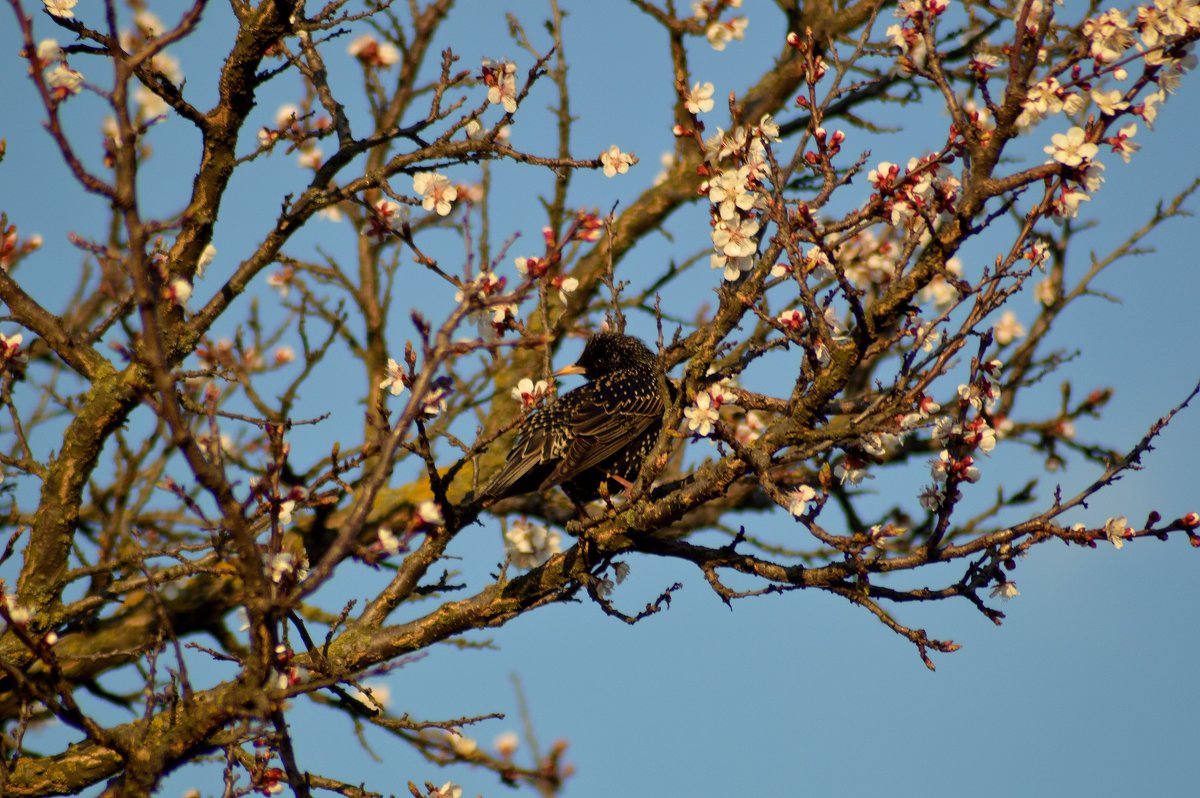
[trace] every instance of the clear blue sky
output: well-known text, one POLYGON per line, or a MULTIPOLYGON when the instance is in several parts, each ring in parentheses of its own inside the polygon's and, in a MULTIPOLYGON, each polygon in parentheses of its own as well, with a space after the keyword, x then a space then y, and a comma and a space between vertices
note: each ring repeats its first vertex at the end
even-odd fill
MULTIPOLYGON (((464 653, 446 645, 385 677, 394 710, 425 719, 503 711, 510 717, 468 731, 487 746, 499 732, 519 728, 509 674, 521 677, 542 746, 566 737, 577 773, 564 793, 572 797, 884 794, 901 796, 1194 795, 1200 628, 1193 617, 1200 600, 1200 555, 1181 538, 1091 551, 1054 544, 1037 548, 1014 575, 1022 595, 1003 605, 1008 621, 997 629, 966 604, 900 607, 900 620, 963 644, 930 674, 910 646, 861 610, 819 593, 792 593, 723 606, 693 567, 647 558, 631 557, 632 577, 614 596, 624 609, 634 611, 675 581, 684 582, 669 611, 630 628, 588 604, 544 608, 484 636, 496 649, 464 653)), ((1083 352, 1035 395, 1052 404, 1060 378, 1074 379, 1077 392, 1113 385, 1117 394, 1102 420, 1079 424, 1079 435, 1127 447, 1188 392, 1200 374, 1194 310, 1198 288, 1195 221, 1177 219, 1150 239, 1157 252, 1123 262, 1101 278, 1097 287, 1122 301, 1082 301, 1060 324, 1055 341, 1083 352)), ((658 155, 671 147, 666 37, 624 3, 567 3, 576 155, 593 156, 613 142, 643 159, 624 179, 582 176, 572 185, 573 204, 603 209, 636 196, 658 171, 658 155)), ((73 187, 40 126, 43 117, 25 78, 8 9, 0 26, 0 91, 11 109, 0 126, 9 154, 0 167, 0 206, 23 231, 40 231, 47 245, 21 272, 43 303, 61 309, 82 261, 65 240, 67 231, 99 232, 105 208, 73 187)), ((1149 134, 1140 124, 1143 150, 1129 167, 1107 154, 1107 185, 1082 214, 1100 223, 1073 253, 1071 273, 1085 270, 1088 246, 1101 254, 1147 218, 1156 200, 1181 190, 1198 172, 1194 133, 1200 125, 1200 84, 1190 75, 1149 134)), ((511 794, 486 773, 435 770, 381 734, 368 733, 379 763, 363 755, 347 722, 300 700, 292 714, 302 767, 402 794, 404 781, 459 782, 470 796, 511 794)), ((1115 514, 1139 523, 1151 509, 1171 517, 1199 508, 1194 453, 1200 430, 1200 406, 1179 417, 1137 474, 1127 477, 1070 519, 1096 525, 1115 514)), ((284 193, 300 190, 308 178, 291 157, 279 156, 251 168, 234 186, 216 231, 218 259, 196 291, 203 300, 263 234, 284 193)), ((517 10, 538 46, 545 46, 542 3, 464 2, 434 48, 453 47, 469 70, 483 57, 531 62, 505 35, 504 9, 517 10)), ((767 65, 785 31, 770 4, 747 2, 748 38, 718 53, 692 42, 693 79, 714 81, 719 99, 767 65)), ((496 170, 495 244, 519 232, 512 254, 535 254, 543 221, 536 198, 552 188, 547 172, 503 167, 496 170)), ((153 156, 143 195, 177 209, 190 189, 197 140, 185 124, 172 120, 152 132, 153 156)), ((875 122, 908 128, 903 134, 871 138, 852 130, 846 149, 901 163, 940 142, 946 121, 936 109, 892 108, 875 122)), ((214 3, 198 35, 176 48, 193 102, 205 108, 213 98, 214 64, 229 44, 229 10, 214 3)), ((330 440, 352 441, 362 414, 331 379, 310 385, 298 415, 335 411, 332 419, 293 446, 325 451, 330 440)), ((621 267, 627 270, 691 255, 706 243, 705 210, 693 207, 671 219, 676 242, 649 236, 621 267)), ((452 551, 475 588, 503 555, 494 527, 466 529, 452 551)), ((512 136, 519 146, 549 153, 548 84, 528 100, 512 136)), ((353 233, 318 221, 288 249, 311 255, 314 243, 349 259, 353 233)), ((73 98, 66 113, 74 136, 97 157, 100 139, 96 100, 73 98)), ((998 456, 979 490, 1023 483, 1035 462, 998 456)), ((668 300, 684 316, 710 296, 719 274, 697 274, 668 300)), ((249 131, 269 122, 279 104, 298 99, 290 75, 266 91, 249 131)), ((335 86, 351 97, 358 72, 344 55, 347 37, 328 48, 335 86)), ((353 581, 326 598, 370 597, 384 576, 354 565, 353 581)), ((177 796, 190 786, 216 791, 212 777, 192 767, 170 778, 161 794, 177 796)), ((407 291, 425 309, 449 303, 444 290, 417 275, 407 291)), ((1096 468, 1075 462, 1056 476, 1068 496, 1093 480, 1096 468)), ((1058 123, 1037 129, 1025 146, 1036 158, 1058 123)), ((1033 299, 1026 294, 1012 303, 1025 322, 1032 318, 1033 299)), ((406 305, 395 308, 397 341, 408 334, 406 305)), ((996 255, 984 242, 972 252, 975 268, 996 255)), ((261 284, 255 292, 270 309, 274 295, 261 284)), ((45 19, 37 19, 38 36, 56 35, 45 19)), ((1047 476, 1038 497, 1045 503, 1054 484, 1047 476)), ((363 376, 347 367, 345 378, 360 386, 363 376)), ((44 731, 47 749, 60 731, 44 731)), ((71 61, 88 75, 88 60, 71 61)), ((709 128, 720 124, 720 101, 709 128)))

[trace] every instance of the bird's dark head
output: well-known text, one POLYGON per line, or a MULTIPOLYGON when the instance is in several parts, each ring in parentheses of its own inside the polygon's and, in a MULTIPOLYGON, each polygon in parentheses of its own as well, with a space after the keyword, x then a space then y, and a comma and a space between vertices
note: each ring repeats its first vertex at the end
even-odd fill
POLYGON ((581 355, 576 363, 558 371, 555 375, 576 374, 583 374, 590 380, 600 376, 622 370, 639 368, 654 369, 657 362, 656 356, 637 338, 614 332, 594 334, 588 341, 581 355))

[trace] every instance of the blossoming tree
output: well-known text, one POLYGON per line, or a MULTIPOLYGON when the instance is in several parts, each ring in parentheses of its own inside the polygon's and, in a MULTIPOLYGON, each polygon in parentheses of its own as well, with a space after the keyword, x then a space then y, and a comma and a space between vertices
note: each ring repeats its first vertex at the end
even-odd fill
MULTIPOLYGON (((998 624, 1021 558, 1048 541, 1120 547, 1147 537, 1198 542, 1196 512, 1068 525, 1062 519, 1139 463, 1174 411, 1128 450, 1074 436, 1075 420, 1101 414, 1111 392, 1066 393, 1059 406, 1017 405, 1018 397, 1064 361, 1050 334, 1106 267, 1181 212, 1196 184, 1165 202, 1118 248, 1081 271, 1072 248, 1086 201, 1103 189, 1106 162, 1131 161, 1192 61, 1200 8, 1194 0, 1165 0, 1078 17, 1048 2, 781 2, 758 18, 738 0, 630 3, 665 40, 669 106, 639 120, 671 148, 657 179, 620 143, 581 153, 568 23, 553 0, 537 33, 512 17, 509 57, 467 64, 432 44, 459 12, 450 0, 311 4, 290 0, 189 6, 9 0, 37 119, 65 168, 70 192, 101 199, 105 218, 63 238, 80 265, 46 278, 51 243, 28 231, 11 192, 0 198, 2 444, 7 525, 0 641, 0 794, 25 797, 69 793, 107 782, 109 795, 149 795, 170 771, 213 753, 227 792, 379 794, 390 789, 314 772, 296 753, 292 707, 303 697, 384 732, 434 763, 465 763, 552 795, 569 774, 560 745, 521 760, 515 736, 482 749, 468 729, 487 717, 413 718, 360 680, 399 667, 432 647, 564 601, 585 601, 632 625, 668 607, 675 584, 640 611, 622 605, 617 582, 652 557, 686 563, 727 604, 774 592, 825 592, 864 609, 909 643, 926 665, 958 645, 921 629, 918 602, 965 602, 998 624), (673 395, 659 441, 636 482, 580 511, 555 491, 485 505, 475 496, 502 462, 517 423, 553 398, 552 364, 562 344, 604 327, 626 328, 653 343, 673 395), (980 501, 991 453, 1011 444, 1033 450, 1051 467, 1073 459, 1099 469, 1083 485, 1042 495, 1034 482, 999 486, 980 501), (773 29, 774 61, 737 87, 692 70, 699 53, 736 47, 752 24, 773 29), (868 158, 877 112, 941 108, 937 129, 900 164, 868 158), (305 171, 300 188, 276 192, 255 217, 235 210, 238 191, 270 190, 253 170, 284 161, 305 171), (26 733, 52 716, 80 735, 51 756, 33 752, 26 733), (592 173, 632 184, 631 200, 602 213, 588 194, 592 173), (920 489, 872 503, 868 481, 890 472, 922 474, 920 489), (180 53, 196 42, 216 57, 209 76, 182 71, 180 53), (667 266, 628 264, 670 224, 667 266), (495 551, 454 547, 484 521, 501 526, 495 551), (513 205, 542 232, 533 244, 498 222, 513 205), (169 169, 188 190, 177 206, 150 198, 169 169), (366 602, 346 602, 344 586, 369 574, 381 582, 366 602), (287 80, 286 100, 261 120, 255 111, 287 80), (1038 309, 1022 319, 1009 300, 1033 293, 1038 309), (709 305, 680 289, 686 279, 714 292, 709 305)), ((413 796, 453 796, 462 790, 412 775, 413 796)))

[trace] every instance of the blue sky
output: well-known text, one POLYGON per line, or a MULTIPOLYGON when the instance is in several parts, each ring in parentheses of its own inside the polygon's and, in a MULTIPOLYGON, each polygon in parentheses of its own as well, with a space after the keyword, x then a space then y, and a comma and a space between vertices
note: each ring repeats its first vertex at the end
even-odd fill
MULTIPOLYGON (((486 746, 499 732, 519 728, 510 675, 520 676, 543 748, 564 737, 577 772, 564 793, 569 796, 882 793, 933 796, 1193 794, 1199 638, 1192 615, 1198 605, 1197 552, 1178 538, 1093 550, 1050 544, 1036 548, 1014 575, 1022 595, 1002 605, 1009 618, 997 629, 966 604, 901 607, 899 619, 964 646, 928 673, 910 645, 861 610, 822 594, 798 593, 722 605, 695 569, 646 557, 628 558, 633 573, 614 598, 627 612, 638 609, 675 581, 683 582, 668 611, 630 628, 588 604, 544 608, 483 636, 495 649, 465 652, 446 645, 385 677, 396 711, 432 719, 504 711, 510 716, 469 731, 486 746)), ((1193 309, 1200 282, 1195 266, 1196 222, 1173 220, 1148 240, 1156 252, 1126 260, 1103 275, 1096 288, 1121 299, 1089 298, 1061 320, 1054 341, 1082 353, 1030 395, 1029 415, 1053 406, 1061 379, 1075 380, 1076 393, 1112 385, 1116 394, 1101 421, 1080 422, 1078 434, 1128 448, 1200 378, 1193 309)), ((620 180, 582 174, 572 183, 572 204, 603 209, 636 197, 658 171, 658 155, 671 147, 669 104, 672 93, 664 36, 628 5, 567 3, 576 155, 593 156, 613 142, 640 155, 641 164, 620 180)), ((62 308, 81 262, 65 233, 102 231, 104 205, 75 191, 43 130, 10 21, 0 25, 0 92, 21 112, 0 122, 9 155, 0 166, 0 206, 23 231, 41 231, 47 244, 22 270, 35 295, 53 309, 62 308)), ((1150 133, 1140 124, 1143 149, 1128 167, 1108 154, 1105 186, 1082 216, 1097 221, 1073 252, 1068 275, 1086 270, 1089 247, 1101 255, 1147 219, 1156 201, 1179 191, 1197 175, 1194 132, 1200 124, 1200 86, 1189 75, 1150 133)), ((512 793, 484 772, 434 769, 381 735, 367 733, 378 763, 363 754, 347 721, 299 700, 292 715, 302 767, 402 794, 404 781, 460 782, 468 795, 512 793)), ((1200 438, 1200 407, 1178 417, 1137 474, 1129 475, 1069 519, 1096 525, 1117 514, 1139 523, 1151 509, 1171 518, 1197 508, 1194 445, 1200 438)), ((284 193, 301 190, 308 178, 290 155, 254 163, 234 185, 216 230, 217 259, 196 295, 203 300, 263 234, 284 193)), ((530 61, 505 35, 504 10, 517 11, 536 45, 545 46, 542 4, 465 2, 432 48, 453 47, 469 70, 484 57, 530 61)), ((714 81, 718 97, 744 87, 779 48, 781 18, 764 3, 747 2, 748 38, 716 54, 702 41, 691 43, 692 79, 714 81)), ((520 233, 511 255, 536 253, 543 219, 536 197, 551 190, 550 174, 526 168, 495 168, 494 244, 520 233)), ((184 123, 169 120, 151 133, 154 155, 141 188, 146 200, 177 209, 189 191, 197 139, 184 123)), ((940 143, 947 122, 939 110, 889 107, 872 121, 906 131, 873 138, 852 130, 846 151, 872 150, 870 161, 904 161, 940 143)), ((346 401, 343 386, 364 380, 349 364, 342 373, 309 386, 297 415, 335 411, 332 419, 292 445, 324 452, 330 440, 352 441, 361 426, 361 406, 346 401)), ((229 11, 215 3, 197 36, 177 47, 190 98, 201 107, 211 104, 218 56, 228 45, 229 11)), ((707 246, 706 211, 698 206, 678 212, 667 226, 675 238, 649 236, 620 267, 633 276, 668 257, 685 258, 707 246)), ((492 526, 465 530, 452 550, 465 577, 476 588, 503 554, 492 526)), ((548 84, 529 98, 512 133, 516 145, 549 154, 548 84)), ((94 163, 99 154, 98 102, 82 96, 70 101, 67 123, 94 163)), ((315 245, 349 258, 352 230, 317 221, 288 248, 309 255, 315 245)), ((1025 482, 1038 462, 1004 454, 1001 446, 979 491, 1025 482)), ((684 315, 711 298, 719 274, 697 272, 665 299, 684 315)), ((372 595, 385 576, 352 564, 348 579, 321 594, 331 604, 372 595)), ((1044 480, 1038 497, 1046 503, 1056 479, 1069 496, 1096 478, 1095 467, 1073 462, 1044 480)), ((450 306, 445 287, 409 270, 405 296, 424 309, 450 306)), ((297 83, 289 75, 267 89, 248 131, 269 123, 280 103, 296 100, 297 83)), ((328 46, 334 87, 350 98, 359 73, 344 55, 347 38, 328 46)), ((161 794, 176 796, 192 785, 215 790, 211 772, 188 767, 168 780, 161 794)), ((1036 163, 1057 122, 1036 129, 1019 148, 1036 163)), ((1006 243, 983 240, 965 254, 968 270, 990 260, 1006 243)), ((405 303, 394 310, 397 342, 410 334, 405 303)), ((1033 299, 1026 293, 1012 303, 1025 322, 1033 317, 1033 299)), ((269 314, 275 295, 261 283, 253 292, 269 314)), ((758 521, 766 531, 792 522, 777 516, 758 521)), ((36 20, 38 36, 55 35, 45 18, 36 20)), ((896 482, 879 480, 880 503, 896 482)), ((928 575, 932 583, 954 578, 949 570, 928 575)), ((709 129, 721 124, 719 102, 709 129)))

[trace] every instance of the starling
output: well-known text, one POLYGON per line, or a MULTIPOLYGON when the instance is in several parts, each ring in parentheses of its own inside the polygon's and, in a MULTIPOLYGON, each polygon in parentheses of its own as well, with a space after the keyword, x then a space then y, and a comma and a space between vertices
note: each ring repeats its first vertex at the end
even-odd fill
POLYGON ((563 394, 525 419, 518 429, 517 437, 502 469, 483 490, 481 496, 489 503, 511 496, 548 489, 559 484, 569 498, 579 506, 600 496, 602 483, 611 479, 608 489, 613 494, 636 479, 660 432, 664 405, 659 386, 657 358, 639 339, 610 331, 591 336, 576 364, 556 371, 555 375, 584 374, 590 382, 563 394))

